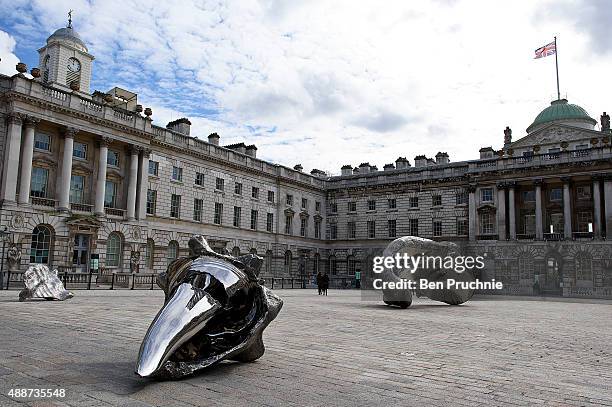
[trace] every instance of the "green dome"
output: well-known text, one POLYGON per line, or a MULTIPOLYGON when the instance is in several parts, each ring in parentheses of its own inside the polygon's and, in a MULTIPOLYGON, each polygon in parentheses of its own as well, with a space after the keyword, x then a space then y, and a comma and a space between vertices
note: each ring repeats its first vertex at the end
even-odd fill
POLYGON ((598 122, 589 116, 585 109, 577 105, 568 103, 567 99, 559 99, 551 102, 551 105, 538 114, 534 121, 527 129, 528 134, 539 126, 543 124, 555 121, 563 121, 563 120, 587 122, 593 126, 598 122))

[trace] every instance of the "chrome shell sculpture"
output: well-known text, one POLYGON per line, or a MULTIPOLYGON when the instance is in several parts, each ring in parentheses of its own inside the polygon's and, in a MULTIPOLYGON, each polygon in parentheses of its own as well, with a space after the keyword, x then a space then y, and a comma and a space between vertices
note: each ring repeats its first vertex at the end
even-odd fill
POLYGON ((58 300, 62 301, 73 297, 73 294, 65 289, 63 284, 57 274, 57 270, 50 271, 46 265, 40 264, 35 264, 28 267, 24 274, 24 283, 26 288, 19 293, 19 301, 24 301, 30 299, 39 298, 49 300, 58 300))
POLYGON ((158 275, 158 285, 165 291, 165 303, 151 324, 142 342, 135 371, 141 377, 181 378, 226 359, 247 362, 254 361, 263 355, 265 350, 262 338, 263 329, 279 314, 283 301, 263 285, 258 276, 263 259, 253 254, 237 257, 218 254, 212 250, 202 236, 195 236, 189 240, 190 257, 176 259, 169 265, 167 271, 158 275))
MULTIPOLYGON (((423 238, 412 236, 405 236, 392 241, 383 252, 384 257, 394 257, 398 254, 412 256, 439 256, 443 257, 460 255, 458 245, 451 242, 438 242, 423 238)), ((472 271, 466 270, 459 272, 453 269, 435 268, 422 268, 413 273, 405 269, 397 270, 393 267, 385 268, 382 274, 382 280, 389 282, 398 282, 402 279, 417 281, 424 279, 430 282, 446 282, 449 278, 458 281, 476 281, 472 271)), ((441 289, 415 290, 417 297, 425 297, 452 305, 457 305, 467 302, 474 294, 474 289, 468 289, 445 288, 441 289)), ((410 289, 383 290, 383 300, 386 304, 406 308, 412 304, 412 293, 410 289)))

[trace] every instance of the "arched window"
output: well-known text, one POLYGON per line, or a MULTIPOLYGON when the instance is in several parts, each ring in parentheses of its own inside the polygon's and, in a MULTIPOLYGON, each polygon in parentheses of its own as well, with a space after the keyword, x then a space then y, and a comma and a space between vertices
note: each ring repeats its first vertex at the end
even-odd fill
POLYGON ((285 252, 284 263, 284 269, 285 273, 291 275, 292 271, 292 254, 289 250, 285 252))
POLYGON ((319 253, 315 253, 314 258, 313 272, 314 274, 318 274, 320 270, 320 257, 319 253))
POLYGON ((232 250, 231 254, 235 257, 239 257, 240 255, 240 248, 237 246, 235 246, 232 250))
POLYGON ((113 232, 107 237, 106 252, 106 263, 105 263, 107 267, 118 267, 121 265, 122 251, 122 239, 118 232, 113 232))
POLYGON ((273 255, 271 250, 269 250, 266 252, 265 259, 265 268, 266 274, 271 274, 272 269, 272 265, 273 255))
POLYGON ((44 83, 48 83, 49 82, 50 68, 50 57, 51 56, 47 55, 44 60, 43 67, 43 81, 44 83))
POLYGON ((519 275, 521 280, 533 280, 534 276, 534 259, 530 254, 526 253, 519 253, 518 259, 518 263, 519 275))
POLYGON ((355 275, 356 268, 357 262, 354 256, 352 255, 351 255, 347 257, 347 273, 352 276, 355 275))
POLYGON ((154 265, 154 247, 155 243, 154 240, 149 238, 147 241, 145 249, 145 264, 146 268, 151 269, 153 269, 154 265))
POLYGON ((167 254, 167 263, 168 265, 173 261, 177 259, 179 254, 179 245, 177 241, 173 240, 169 242, 167 254))
POLYGON ((39 225, 33 229, 31 242, 30 259, 30 263, 49 264, 49 260, 52 234, 50 229, 47 226, 39 225))
POLYGON ((336 259, 334 255, 331 255, 329 258, 329 270, 331 275, 336 275, 337 273, 337 263, 336 259))
POLYGON ((589 253, 581 251, 576 254, 575 261, 575 271, 577 280, 588 281, 592 280, 592 259, 589 253))

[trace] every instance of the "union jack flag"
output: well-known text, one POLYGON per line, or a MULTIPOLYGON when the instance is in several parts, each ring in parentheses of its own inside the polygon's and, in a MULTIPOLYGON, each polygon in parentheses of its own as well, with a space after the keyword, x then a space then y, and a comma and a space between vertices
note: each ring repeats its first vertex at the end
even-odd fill
POLYGON ((535 58, 533 59, 536 59, 544 57, 555 54, 556 52, 556 46, 555 42, 552 42, 535 50, 535 58))

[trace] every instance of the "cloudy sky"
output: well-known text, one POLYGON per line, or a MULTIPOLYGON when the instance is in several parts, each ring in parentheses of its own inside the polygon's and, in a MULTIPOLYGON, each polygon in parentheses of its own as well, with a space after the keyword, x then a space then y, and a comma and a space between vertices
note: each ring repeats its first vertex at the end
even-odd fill
POLYGON ((505 125, 511 126, 516 141, 535 117, 556 95, 554 57, 533 60, 534 49, 558 37, 561 91, 571 102, 583 106, 597 121, 602 111, 612 111, 610 76, 612 69, 612 4, 604 0, 506 1, 444 0, 430 1, 363 1, 271 0, 150 2, 133 0, 64 1, 44 0, 36 1, 0 0, 0 73, 13 74, 16 60, 37 65, 37 50, 54 30, 66 25, 66 11, 74 9, 74 26, 95 56, 92 89, 109 90, 116 85, 138 93, 139 102, 154 109, 154 123, 163 126, 170 120, 185 116, 193 120, 192 134, 204 139, 213 131, 220 133, 222 145, 242 141, 257 144, 260 158, 291 166, 301 162, 307 171, 315 167, 338 174, 341 165, 368 161, 381 167, 403 155, 412 162, 415 155, 433 156, 439 151, 447 151, 452 161, 477 158, 480 146, 501 147, 505 125))

